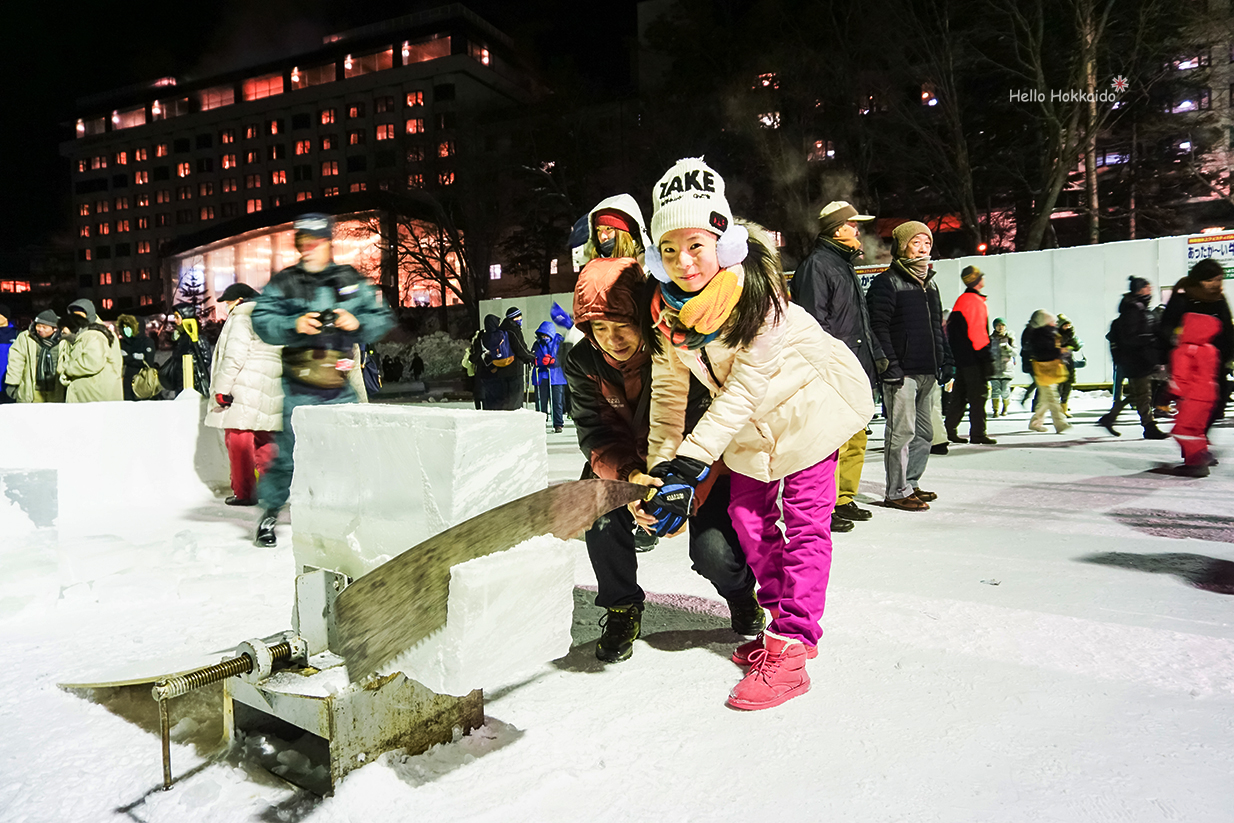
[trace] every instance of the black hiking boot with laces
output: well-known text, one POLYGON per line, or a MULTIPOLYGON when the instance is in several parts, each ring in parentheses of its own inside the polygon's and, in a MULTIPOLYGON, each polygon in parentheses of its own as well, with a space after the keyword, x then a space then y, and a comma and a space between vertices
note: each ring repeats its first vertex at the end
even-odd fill
POLYGON ((726 598, 729 607, 731 628, 737 634, 747 636, 753 636, 762 632, 765 627, 765 614, 757 599, 754 590, 750 589, 748 593, 732 598, 726 598))
POLYGON ((641 628, 641 615, 644 610, 643 602, 628 605, 608 608, 606 614, 600 619, 599 624, 604 630, 596 645, 596 657, 603 662, 615 662, 628 659, 632 654, 633 643, 639 636, 641 628))
POLYGON ((254 543, 260 547, 272 547, 276 545, 276 537, 275 530, 278 521, 279 509, 267 509, 259 522, 256 533, 254 543))

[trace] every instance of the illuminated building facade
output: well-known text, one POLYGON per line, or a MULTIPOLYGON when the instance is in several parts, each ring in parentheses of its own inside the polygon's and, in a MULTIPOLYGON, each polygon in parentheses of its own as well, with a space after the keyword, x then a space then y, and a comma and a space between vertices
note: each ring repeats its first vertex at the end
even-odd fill
POLYGON ((335 214, 346 235, 336 243, 341 259, 358 264, 403 304, 439 304, 446 291, 416 286, 397 260, 382 260, 378 231, 365 238, 364 226, 381 227, 381 210, 402 195, 422 203, 451 198, 466 170, 467 153, 484 151, 467 125, 494 112, 514 110, 539 96, 539 86, 515 55, 509 38, 462 6, 454 5, 329 36, 318 50, 223 74, 197 78, 169 78, 80 100, 75 137, 60 146, 71 165, 78 296, 92 298, 103 313, 156 311, 188 291, 203 290, 207 301, 233 281, 261 287, 273 272, 295 260, 288 230, 294 215, 310 210, 335 214))

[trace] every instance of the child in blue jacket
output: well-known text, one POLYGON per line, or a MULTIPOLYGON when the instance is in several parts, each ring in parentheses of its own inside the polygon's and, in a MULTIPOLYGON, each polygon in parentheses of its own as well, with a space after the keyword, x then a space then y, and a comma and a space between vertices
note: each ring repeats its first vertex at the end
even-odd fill
POLYGON ((532 347, 532 355, 534 359, 532 376, 536 399, 536 409, 551 417, 554 432, 562 433, 564 422, 564 393, 566 382, 559 356, 563 336, 555 331, 554 323, 545 320, 536 330, 536 340, 532 347))

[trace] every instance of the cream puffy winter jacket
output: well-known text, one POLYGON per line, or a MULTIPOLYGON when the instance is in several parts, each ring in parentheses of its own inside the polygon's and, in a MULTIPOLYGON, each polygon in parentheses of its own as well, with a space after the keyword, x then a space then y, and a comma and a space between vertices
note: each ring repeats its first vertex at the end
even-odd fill
POLYGON ((282 431, 282 413, 283 405, 281 348, 267 344, 255 334, 251 317, 254 306, 252 302, 244 302, 237 305, 228 317, 215 348, 212 362, 210 395, 205 425, 216 428, 261 431, 282 431), (232 395, 233 403, 225 408, 220 406, 215 399, 216 394, 232 395))
POLYGON ((62 383, 66 386, 66 402, 71 403, 105 401, 123 401, 122 374, 123 370, 122 355, 117 336, 109 330, 96 324, 78 331, 72 341, 63 340, 59 348, 57 369, 62 383))
MULTIPOLYGON (((699 351, 675 348, 662 338, 663 351, 653 356, 651 410, 648 465, 652 466, 681 454, 711 464, 722 456, 731 470, 764 482, 779 480, 821 462, 867 424, 874 411, 868 377, 856 356, 844 343, 828 335, 804 308, 788 302, 778 324, 770 313, 762 329, 750 346, 738 349, 725 346, 722 335, 699 351), (711 390, 714 401, 688 437, 682 437, 690 373, 711 390)), ((761 276, 750 268, 763 260, 779 259, 761 231, 751 225, 751 244, 762 243, 764 253, 748 255, 745 276, 761 276)))

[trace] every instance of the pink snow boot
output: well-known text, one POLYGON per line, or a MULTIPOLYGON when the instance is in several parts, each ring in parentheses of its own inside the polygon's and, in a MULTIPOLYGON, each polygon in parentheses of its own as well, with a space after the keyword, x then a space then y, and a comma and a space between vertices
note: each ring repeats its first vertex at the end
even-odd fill
POLYGON ((807 657, 806 648, 801 641, 778 636, 764 631, 764 649, 754 651, 750 656, 751 667, 744 679, 732 689, 727 702, 730 707, 745 710, 758 710, 774 707, 808 691, 810 687, 810 680, 805 669, 807 657))

